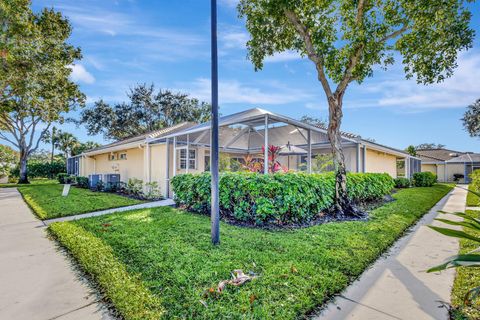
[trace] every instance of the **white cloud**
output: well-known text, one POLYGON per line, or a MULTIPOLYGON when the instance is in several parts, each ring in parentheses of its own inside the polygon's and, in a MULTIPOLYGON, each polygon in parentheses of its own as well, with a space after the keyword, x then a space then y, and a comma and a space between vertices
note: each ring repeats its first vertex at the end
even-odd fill
POLYGON ((74 64, 76 65, 72 65, 68 66, 70 67, 72 71, 70 75, 70 76, 73 81, 86 83, 87 84, 91 84, 95 82, 95 79, 93 75, 87 71, 83 65, 79 64, 74 64))
POLYGON ((463 108, 478 98, 480 90, 480 58, 478 51, 474 51, 461 54, 458 60, 458 68, 454 71, 454 75, 443 82, 437 84, 427 85, 418 84, 413 80, 404 80, 402 70, 391 70, 389 73, 395 72, 398 76, 372 84, 365 83, 359 87, 372 95, 376 96, 376 103, 374 102, 372 106, 390 107, 400 108, 406 110, 417 109, 459 108, 463 108))
MULTIPOLYGON (((268 89, 261 89, 257 86, 249 85, 245 85, 235 80, 229 80, 219 82, 219 99, 221 104, 236 103, 242 103, 251 104, 259 106, 264 105, 285 104, 300 101, 311 98, 312 95, 305 91, 284 86, 280 86, 270 83, 268 89)), ((199 78, 192 84, 187 85, 185 89, 188 92, 193 96, 204 101, 210 101, 211 93, 211 86, 210 79, 203 78, 199 78)))
POLYGON ((240 48, 244 49, 246 47, 246 43, 249 39, 249 37, 248 33, 241 31, 233 30, 235 31, 224 32, 220 33, 220 41, 222 45, 223 43, 224 48, 229 49, 236 48, 240 48))
POLYGON ((265 59, 265 63, 272 63, 289 61, 298 60, 302 59, 302 58, 298 52, 292 51, 285 51, 283 52, 277 53, 272 56, 270 56, 265 59))

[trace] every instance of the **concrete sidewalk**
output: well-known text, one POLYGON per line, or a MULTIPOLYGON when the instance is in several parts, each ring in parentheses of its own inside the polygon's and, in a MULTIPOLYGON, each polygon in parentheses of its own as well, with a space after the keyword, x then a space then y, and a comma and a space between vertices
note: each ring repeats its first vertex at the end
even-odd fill
POLYGON ((97 301, 98 297, 89 289, 85 281, 75 273, 67 258, 55 247, 55 243, 46 237, 45 225, 41 221, 37 220, 23 201, 18 191, 13 188, 0 189, 0 319, 19 320, 35 320, 112 319, 105 307, 97 301))
MULTIPOLYGON (((457 187, 437 204, 428 214, 424 216, 408 235, 399 240, 384 258, 381 258, 356 281, 350 286, 315 319, 339 320, 343 319, 376 320, 400 319, 409 320, 433 319, 437 320, 448 319, 448 310, 443 306, 443 302, 450 303, 450 294, 456 270, 452 269, 438 273, 426 273, 425 270, 441 263, 447 258, 458 253, 458 240, 439 234, 426 226, 443 224, 433 220, 437 215, 439 210, 450 212, 464 211, 467 191, 457 187)), ((460 220, 455 216, 442 214, 442 218, 460 220)))
POLYGON ((85 218, 105 215, 120 212, 122 212, 139 209, 160 207, 165 206, 174 206, 175 202, 171 199, 167 199, 163 200, 143 203, 135 205, 128 206, 98 211, 70 216, 63 217, 45 220, 44 221, 45 224, 48 225, 55 222, 71 221, 85 218))

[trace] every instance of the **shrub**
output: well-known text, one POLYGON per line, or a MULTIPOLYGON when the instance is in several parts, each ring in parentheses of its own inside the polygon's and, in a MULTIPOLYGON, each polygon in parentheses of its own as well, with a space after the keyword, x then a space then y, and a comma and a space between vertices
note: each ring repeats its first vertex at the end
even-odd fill
POLYGON ((160 189, 157 182, 156 181, 152 181, 154 182, 145 183, 145 187, 146 191, 144 192, 143 193, 143 197, 148 200, 153 200, 160 199, 162 198, 161 194, 160 189))
POLYGON ((402 177, 400 177, 395 179, 394 180, 396 189, 397 188, 407 188, 411 186, 411 182, 410 179, 402 177))
POLYGON ((139 179, 134 178, 130 178, 127 183, 125 190, 127 194, 135 196, 140 197, 143 195, 143 181, 139 179))
POLYGON ((69 174, 65 173, 58 173, 57 176, 57 180, 58 180, 60 184, 65 184, 66 182, 65 183, 65 178, 69 177, 69 174))
POLYGON ((473 188, 474 191, 479 191, 480 189, 480 170, 474 170, 470 175, 471 180, 471 184, 473 188))
MULTIPOLYGON (((222 173, 220 179, 220 208, 222 215, 232 217, 238 220, 257 223, 272 222, 283 224, 308 222, 321 212, 328 209, 333 205, 335 180, 334 173, 320 174, 291 173, 267 175, 255 173, 242 172, 240 173, 222 173)), ((210 205, 210 173, 177 175, 172 180, 176 203, 185 206, 188 210, 209 215, 210 205)), ((380 174, 367 173, 363 174, 348 174, 347 182, 350 199, 356 202, 363 202, 378 199, 389 193, 394 186, 393 179, 387 174, 380 174)))
MULTIPOLYGON (((35 160, 27 162, 27 174, 29 178, 52 178, 56 177, 60 173, 62 173, 66 171, 65 161, 61 161, 57 160, 52 163, 50 162, 46 162, 35 160)), ((18 164, 11 172, 11 176, 19 177, 19 169, 18 164)))
POLYGON ((89 188, 89 181, 88 177, 83 177, 80 176, 76 177, 77 186, 81 188, 89 188))
POLYGON ((437 176, 431 172, 418 172, 413 174, 413 185, 416 187, 430 187, 434 185, 437 181, 437 176))

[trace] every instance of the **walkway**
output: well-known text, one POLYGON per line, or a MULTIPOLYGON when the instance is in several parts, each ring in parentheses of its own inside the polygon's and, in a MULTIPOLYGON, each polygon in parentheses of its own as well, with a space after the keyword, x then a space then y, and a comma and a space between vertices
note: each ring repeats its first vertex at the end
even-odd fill
MULTIPOLYGON (((408 235, 398 241, 385 258, 381 258, 356 281, 339 296, 334 303, 330 303, 327 307, 316 319, 329 320, 352 319, 364 320, 413 319, 419 320, 426 319, 448 319, 448 310, 442 307, 442 302, 449 302, 451 289, 456 271, 452 269, 438 273, 426 273, 425 270, 442 262, 447 258, 458 252, 458 243, 457 239, 444 236, 427 227, 427 225, 442 225, 433 219, 437 216, 440 209, 449 212, 464 211, 467 191, 457 187, 437 204, 428 214, 424 216, 408 235)), ((443 215, 443 218, 459 219, 451 215, 443 215)))
POLYGON ((13 188, 0 189, 0 319, 25 320, 74 320, 107 319, 111 318, 103 305, 97 302, 97 296, 86 286, 87 282, 74 272, 67 258, 55 247, 55 243, 49 240, 46 235, 44 224, 35 218, 23 201, 17 190, 13 188))
POLYGON ((106 210, 87 213, 71 216, 56 218, 54 219, 44 220, 44 224, 48 225, 55 222, 59 222, 76 220, 85 218, 98 216, 127 211, 139 209, 152 208, 166 206, 171 206, 176 205, 172 199, 165 199, 167 200, 154 201, 135 205, 116 208, 106 210))

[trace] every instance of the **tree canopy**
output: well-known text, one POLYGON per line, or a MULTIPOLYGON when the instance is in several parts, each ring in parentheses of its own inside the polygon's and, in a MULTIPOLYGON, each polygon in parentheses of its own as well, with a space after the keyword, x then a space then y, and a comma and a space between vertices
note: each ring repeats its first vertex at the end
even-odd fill
POLYGON ((472 104, 468 106, 466 111, 462 119, 463 125, 465 129, 470 135, 472 137, 480 137, 480 99, 478 99, 472 104))
POLYGON ((423 143, 416 146, 415 145, 415 150, 435 149, 441 149, 445 147, 445 145, 443 144, 437 143, 439 144, 433 143, 423 143))
POLYGON ((102 100, 96 101, 92 107, 84 109, 81 114, 80 119, 75 121, 78 124, 83 124, 87 129, 89 135, 103 134, 106 139, 112 139, 117 140, 171 126, 185 121, 200 122, 208 121, 210 116, 210 106, 206 103, 190 97, 186 94, 167 90, 161 90, 156 91, 154 85, 141 84, 134 87, 127 94, 130 101, 116 104, 112 106, 102 100))
POLYGON ((76 84, 68 79, 71 72, 70 66, 81 57, 80 49, 73 46, 67 42, 72 30, 68 20, 52 9, 45 9, 37 13, 32 12, 29 6, 30 2, 26 0, 9 0, 0 2, 0 104, 0 139, 6 140, 20 150, 20 182, 27 182, 26 165, 27 159, 38 147, 44 135, 52 122, 63 122, 63 115, 78 106, 83 106, 85 98, 76 84))
POLYGON ((375 67, 386 68, 394 63, 395 59, 400 57, 407 78, 415 77, 418 83, 428 84, 441 81, 453 74, 459 51, 472 47, 474 32, 469 26, 471 14, 465 3, 471 1, 455 0, 431 1, 413 0, 240 0, 238 7, 240 16, 246 19, 246 27, 250 34, 250 38, 247 43, 248 55, 256 70, 262 69, 266 58, 282 51, 293 51, 310 60, 316 68, 317 76, 327 99, 329 108, 329 117, 328 134, 334 158, 336 175, 335 208, 339 215, 350 214, 358 215, 356 209, 348 199, 346 179, 346 169, 340 129, 343 116, 343 99, 347 88, 351 82, 360 83, 372 75, 375 67))

